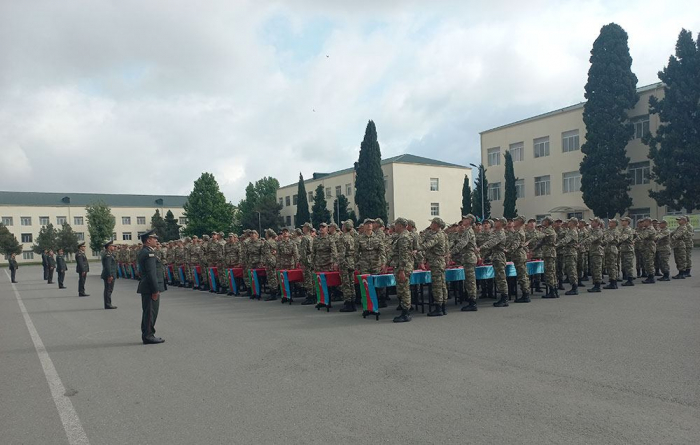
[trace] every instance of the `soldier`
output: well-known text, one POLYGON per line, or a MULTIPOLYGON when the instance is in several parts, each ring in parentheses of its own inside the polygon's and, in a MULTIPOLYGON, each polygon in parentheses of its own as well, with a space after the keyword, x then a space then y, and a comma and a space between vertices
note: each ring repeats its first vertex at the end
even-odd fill
MULTIPOLYGON (((494 303, 494 307, 508 307, 508 286, 506 278, 506 263, 505 250, 507 242, 504 228, 508 222, 505 218, 497 218, 493 220, 494 228, 490 233, 488 240, 479 248, 480 254, 485 258, 491 260, 495 275, 495 282, 497 291, 500 295, 500 299, 494 303)), ((491 222, 489 222, 488 226, 491 226, 491 222)))
POLYGON ((542 221, 543 230, 541 238, 536 242, 534 250, 541 250, 544 262, 545 272, 546 294, 541 298, 559 298, 558 291, 557 266, 557 234, 553 226, 553 221, 551 217, 547 216, 542 221))
MULTIPOLYGON (((259 238, 259 233, 255 230, 250 230, 247 244, 245 248, 246 270, 244 275, 248 277, 253 269, 260 269, 263 265, 263 249, 265 242, 259 238)), ((249 277, 248 296, 252 299, 256 297, 254 293, 253 285, 249 277)))
MULTIPOLYGON (((563 247, 561 244, 557 243, 556 249, 557 253, 557 268, 558 290, 565 290, 563 285, 564 279, 564 269, 563 262, 564 260, 563 247)), ((553 227, 557 235, 557 239, 560 240, 563 238, 566 231, 566 227, 562 226, 563 222, 561 219, 555 219, 553 227)))
POLYGON ((56 269, 58 281, 58 289, 67 289, 64 285, 65 272, 67 271, 67 265, 65 259, 64 252, 63 248, 59 248, 58 253, 56 257, 56 265, 57 263, 56 269))
POLYGON ((142 304, 142 319, 141 324, 142 338, 143 344, 153 344, 164 343, 163 339, 159 337, 155 337, 155 325, 159 311, 160 293, 165 291, 165 287, 164 278, 162 273, 162 265, 155 251, 158 239, 155 234, 155 230, 150 230, 141 236, 143 246, 138 255, 138 263, 141 274, 138 286, 137 291, 141 296, 142 304))
MULTIPOLYGON (((312 247, 311 261, 314 272, 338 271, 338 255, 335 240, 328 234, 328 225, 323 221, 319 226, 319 235, 314 239, 312 247)), ((316 302, 308 298, 301 305, 315 304, 316 302)))
POLYGON ((656 240, 657 255, 659 266, 662 276, 658 281, 670 281, 670 267, 669 263, 671 252, 671 242, 670 231, 668 228, 668 224, 666 220, 662 220, 659 224, 659 229, 657 233, 656 240))
POLYGON ((692 264, 692 259, 693 239, 694 229, 690 222, 689 216, 685 216, 685 234, 684 239, 686 254, 686 262, 685 277, 689 278, 692 276, 690 275, 692 264))
POLYGON ((635 270, 634 264, 635 258, 635 241, 636 235, 630 224, 632 220, 628 217, 624 217, 620 219, 621 225, 619 229, 617 239, 619 247, 619 253, 622 270, 623 278, 627 280, 622 286, 634 286, 635 270))
POLYGON ((578 236, 577 226, 578 222, 577 218, 571 217, 567 223, 567 229, 564 233, 563 237, 559 243, 562 247, 562 253, 564 257, 563 265, 565 273, 572 287, 564 295, 578 295, 578 283, 577 262, 578 236))
POLYGON ((530 282, 527 272, 527 245, 526 236, 523 227, 526 219, 522 216, 518 216, 513 221, 513 230, 510 236, 510 255, 516 269, 517 281, 522 293, 522 298, 515 298, 515 303, 528 303, 531 301, 529 295, 530 282))
POLYGON ((102 270, 101 277, 104 282, 104 293, 103 291, 104 305, 104 309, 116 309, 117 307, 112 305, 111 301, 111 297, 114 287, 114 280, 117 275, 116 266, 116 260, 113 253, 115 249, 112 239, 110 241, 104 244, 105 252, 102 257, 102 270))
POLYGON ((263 245, 263 254, 264 264, 266 269, 267 283, 269 291, 269 295, 264 301, 272 301, 276 300, 279 292, 279 285, 276 272, 277 266, 277 243, 275 239, 278 235, 271 229, 267 229, 265 232, 266 241, 263 245))
POLYGON ((352 233, 353 228, 353 224, 352 220, 346 220, 342 226, 342 234, 337 244, 339 260, 339 267, 341 278, 341 285, 344 303, 339 312, 356 312, 355 301, 355 289, 354 284, 355 262, 355 240, 352 233))
POLYGON ((643 247, 643 243, 640 237, 640 233, 643 228, 643 224, 642 220, 638 220, 636 226, 634 233, 635 249, 635 262, 637 273, 637 279, 643 276, 647 277, 647 273, 644 269, 643 247))
POLYGON ((656 232, 652 226, 651 218, 647 217, 642 220, 642 224, 639 236, 642 243, 641 247, 641 251, 644 268, 647 277, 646 280, 642 281, 643 284, 655 284, 655 271, 654 262, 656 254, 656 245, 655 241, 656 237, 656 232))
POLYGON ((297 243, 290 239, 289 229, 283 227, 281 234, 281 240, 277 242, 277 270, 291 270, 299 267, 300 258, 297 243))
POLYGON ((48 280, 47 284, 53 284, 53 277, 56 266, 56 263, 53 250, 49 249, 46 257, 48 280))
POLYGON ((448 253, 447 237, 444 232, 445 222, 440 218, 436 216, 431 222, 428 233, 424 242, 422 242, 421 247, 431 272, 431 284, 434 307, 427 315, 431 317, 446 315, 446 304, 447 291, 445 277, 446 257, 448 253))
MULTIPOLYGON (((535 248, 543 237, 543 233, 538 228, 536 219, 530 217, 525 228, 525 233, 529 256, 532 259, 543 259, 541 248, 535 248)), ((532 277, 534 287, 533 292, 542 292, 541 287, 541 275, 536 275, 532 277)))
POLYGON ((81 242, 78 246, 79 250, 76 254, 76 271, 79 276, 79 282, 78 287, 79 293, 79 297, 86 297, 90 295, 85 293, 85 286, 86 276, 89 271, 89 264, 87 259, 85 255, 85 242, 81 242))
MULTIPOLYGON (((378 274, 382 272, 386 263, 386 257, 383 243, 373 230, 373 220, 367 218, 361 226, 361 232, 355 240, 355 261, 356 267, 361 274, 378 274)), ((377 293, 379 309, 387 307, 386 294, 379 289, 377 293)))
POLYGON ((476 218, 471 214, 463 216, 460 224, 461 230, 461 235, 453 248, 452 252, 457 253, 461 259, 465 275, 464 288, 467 298, 467 304, 461 308, 461 311, 477 311, 476 297, 477 295, 475 269, 477 262, 477 255, 476 238, 472 226, 476 218))
POLYGON ((307 222, 302 227, 303 234, 302 234, 299 246, 299 253, 303 270, 304 284, 303 296, 306 297, 307 304, 315 304, 314 278, 312 258, 312 250, 314 240, 312 236, 312 225, 307 222))
POLYGON ((588 234, 589 230, 588 225, 585 220, 580 220, 578 224, 578 229, 579 237, 577 257, 578 285, 580 287, 585 287, 582 281, 588 281, 587 272, 589 264, 589 247, 588 234))
POLYGON ((605 251, 604 244, 604 232, 602 228, 602 221, 597 217, 591 219, 591 227, 587 235, 587 240, 590 246, 589 248, 590 258, 590 269, 594 286, 590 289, 588 289, 588 292, 601 292, 602 275, 603 259, 605 251))
POLYGON ((407 229, 413 241, 412 245, 412 249, 414 257, 414 270, 419 268, 422 263, 422 255, 420 251, 420 235, 417 233, 414 220, 408 219, 407 222, 408 224, 407 229))
POLYGON ((208 291, 212 289, 209 282, 210 280, 208 271, 209 265, 209 257, 210 239, 209 235, 205 234, 202 237, 202 241, 200 244, 200 263, 202 274, 200 283, 202 286, 204 291, 208 291))
POLYGON ((405 218, 400 217, 395 220, 394 225, 394 229, 397 236, 395 241, 392 246, 389 264, 394 267, 394 273, 396 284, 397 297, 401 308, 401 314, 393 319, 394 323, 408 322, 411 321, 410 311, 411 307, 410 279, 413 269, 413 265, 414 261, 412 252, 413 242, 413 238, 406 229, 408 222, 405 218))
POLYGON ((608 228, 605 234, 604 240, 605 244, 605 262, 609 280, 609 284, 603 287, 603 289, 618 289, 617 282, 619 277, 618 256, 619 231, 617 228, 617 219, 610 219, 608 223, 608 228))
POLYGON ((48 249, 44 249, 44 250, 41 255, 43 271, 43 278, 44 280, 48 280, 48 249))
POLYGON ((11 283, 17 283, 16 278, 16 272, 19 267, 17 262, 16 259, 16 255, 14 252, 10 255, 9 262, 9 269, 11 273, 11 283))
POLYGON ((674 279, 685 279, 685 271, 687 267, 687 262, 685 244, 686 220, 684 216, 680 216, 676 218, 678 225, 671 234, 671 246, 673 250, 675 264, 678 270, 678 275, 671 277, 674 279))

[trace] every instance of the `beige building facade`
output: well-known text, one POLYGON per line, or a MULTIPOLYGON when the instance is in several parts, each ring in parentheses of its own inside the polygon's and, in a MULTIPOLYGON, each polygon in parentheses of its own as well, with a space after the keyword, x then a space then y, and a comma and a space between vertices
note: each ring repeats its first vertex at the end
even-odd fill
MULTIPOLYGON (((399 216, 414 220, 421 230, 429 224, 429 220, 437 216, 448 222, 459 221, 461 214, 461 197, 463 182, 466 175, 471 183, 471 169, 464 166, 408 154, 381 160, 385 183, 385 192, 388 209, 387 215, 391 222, 399 216)), ((358 209, 354 202, 355 184, 355 175, 353 167, 328 174, 314 173, 312 178, 305 180, 305 184, 310 212, 313 204, 313 195, 319 184, 323 185, 328 209, 333 216, 333 203, 340 194, 345 195, 349 201, 349 207, 359 216, 358 209)), ((277 189, 277 199, 282 208, 280 212, 286 227, 296 227, 296 219, 298 182, 277 189)))
MULTIPOLYGON (((487 193, 491 200, 491 214, 497 216, 502 215, 505 183, 504 153, 509 150, 512 155, 518 195, 516 206, 519 214, 540 219, 548 215, 557 218, 577 217, 589 218, 595 215, 584 203, 580 189, 581 177, 578 169, 583 157, 580 147, 585 141, 586 130, 582 119, 584 102, 575 105, 481 132, 481 154, 489 189, 487 193)), ((649 96, 663 97, 664 92, 662 83, 658 83, 638 88, 639 101, 629 113, 630 119, 635 127, 635 135, 627 146, 627 154, 630 159, 628 171, 630 182, 630 195, 634 203, 626 215, 636 221, 646 216, 659 219, 680 213, 656 204, 648 195, 649 190, 657 190, 660 186, 649 179, 650 161, 647 156, 649 151, 648 146, 642 143, 641 138, 646 132, 655 132, 659 125, 658 115, 649 115, 649 96)))
POLYGON ((86 242, 88 259, 99 259, 100 253, 89 249, 90 238, 87 225, 86 206, 97 201, 103 201, 111 208, 111 212, 115 219, 113 238, 118 244, 134 244, 139 242, 139 235, 151 229, 151 218, 158 209, 163 217, 170 209, 180 225, 186 225, 183 208, 187 196, 130 195, 112 194, 17 192, 0 191, 0 222, 14 234, 22 246, 24 252, 17 256, 18 263, 40 262, 40 255, 32 253, 31 247, 35 242, 41 228, 51 223, 58 230, 66 221, 78 235, 79 239, 86 242))

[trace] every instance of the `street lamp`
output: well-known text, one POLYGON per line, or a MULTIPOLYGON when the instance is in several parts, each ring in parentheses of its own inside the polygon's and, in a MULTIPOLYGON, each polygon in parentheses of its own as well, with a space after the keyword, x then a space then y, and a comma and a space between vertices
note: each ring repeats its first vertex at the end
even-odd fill
MULTIPOLYGON (((482 180, 486 178, 480 178, 481 198, 482 221, 483 223, 484 219, 485 215, 484 202, 484 181, 482 180)), ((468 164, 475 168, 479 169, 479 174, 481 177, 481 168, 483 167, 480 167, 472 163, 468 164)), ((485 177, 485 173, 484 171, 484 175, 485 177)))

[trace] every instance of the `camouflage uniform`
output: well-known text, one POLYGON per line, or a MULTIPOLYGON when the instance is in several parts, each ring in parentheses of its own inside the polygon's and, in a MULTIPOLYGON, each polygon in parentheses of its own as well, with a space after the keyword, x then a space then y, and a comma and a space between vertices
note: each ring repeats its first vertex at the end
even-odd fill
POLYGON ((563 265, 565 273, 572 287, 568 294, 576 294, 578 285, 577 262, 578 229, 574 228, 568 228, 561 239, 560 244, 562 247, 562 252, 564 256, 563 265))
POLYGON ((342 234, 340 239, 337 244, 338 249, 340 276, 341 274, 341 288, 345 305, 353 304, 355 299, 354 277, 355 267, 355 241, 351 232, 347 231, 342 234))
MULTIPOLYGON (((609 279, 614 282, 618 280, 619 276, 618 261, 618 245, 619 231, 617 227, 613 228, 608 228, 605 233, 605 263, 609 279)), ((609 284, 614 285, 614 283, 609 284)))
POLYGON ((313 297, 315 295, 314 284, 314 277, 312 257, 312 250, 314 241, 310 234, 303 234, 300 240, 299 253, 303 269, 304 283, 304 287, 309 297, 313 297))
POLYGON ((506 237, 505 232, 501 229, 495 229, 490 232, 488 240, 481 246, 482 256, 491 260, 495 275, 495 281, 497 292, 501 295, 501 300, 493 304, 498 304, 504 307, 508 306, 507 300, 508 288, 506 277, 506 259, 504 251, 506 244, 506 237))
POLYGON ((686 276, 690 276, 690 270, 692 267, 692 259, 693 239, 694 229, 689 220, 685 219, 688 221, 685 225, 685 234, 684 238, 686 254, 686 276))
POLYGON ((273 237, 265 239, 262 248, 263 262, 266 270, 267 284, 271 295, 274 296, 278 293, 279 284, 276 272, 277 268, 277 243, 275 239, 276 234, 271 231, 267 233, 273 237))
POLYGON ((477 294, 475 268, 477 263, 476 246, 476 238, 473 229, 470 227, 465 229, 451 250, 452 255, 458 254, 464 269, 465 276, 464 287, 468 299, 475 301, 477 294))
POLYGON ((673 278, 683 278, 685 270, 688 269, 687 265, 685 243, 684 239, 686 230, 685 225, 681 225, 679 224, 671 234, 671 246, 673 250, 674 260, 679 273, 673 278))
POLYGON ((589 268, 589 255, 590 243, 588 239, 590 229, 584 226, 583 228, 579 230, 578 252, 577 261, 577 268, 579 281, 579 285, 581 285, 580 279, 587 276, 587 272, 589 268))
POLYGON ((587 236, 587 240, 590 246, 589 248, 590 260, 590 270, 592 277, 593 284, 595 289, 599 289, 602 281, 603 258, 605 253, 604 240, 604 232, 601 226, 589 229, 587 236))
POLYGON ((655 271, 654 262, 656 254, 656 246, 655 242, 656 236, 656 230, 651 226, 646 226, 640 231, 639 236, 642 243, 641 248, 644 269, 647 277, 646 283, 652 283, 655 281, 654 274, 655 271))
POLYGON ((669 263, 671 252, 671 244, 670 231, 666 225, 662 225, 656 235, 656 242, 657 256, 659 263, 659 267, 663 276, 659 281, 670 281, 670 267, 669 263))
POLYGON ((277 270, 290 270, 296 268, 296 266, 300 261, 298 248, 298 244, 290 239, 282 239, 277 244, 277 270))
POLYGON ((435 231, 431 229, 421 247, 424 253, 426 261, 429 265, 431 273, 432 293, 434 303, 440 307, 446 302, 447 292, 445 277, 446 258, 448 245, 447 237, 442 229, 435 231))
POLYGON ((557 243, 557 234, 551 225, 543 229, 541 240, 538 241, 536 250, 541 249, 543 259, 545 268, 545 280, 546 284, 549 288, 549 292, 544 296, 549 297, 553 297, 558 295, 557 290, 558 285, 557 278, 556 262, 557 256, 557 251, 556 247, 557 243))
POLYGON ((634 265, 635 257, 635 231, 630 226, 624 227, 624 226, 619 229, 617 239, 619 247, 619 252, 623 278, 627 279, 629 284, 635 278, 635 269, 634 265))
POLYGON ((411 306, 410 281, 410 277, 413 270, 413 256, 412 252, 413 238, 407 230, 405 230, 397 235, 396 239, 392 246, 389 263, 394 267, 394 274, 396 281, 396 289, 401 309, 406 312, 410 310, 411 306), (403 280, 400 279, 401 272, 403 272, 403 280))
POLYGON ((524 297, 529 294, 529 278, 527 272, 527 255, 526 238, 524 230, 521 228, 510 233, 509 251, 516 270, 518 284, 524 297))
POLYGON ((335 242, 332 236, 327 234, 325 235, 320 235, 314 240, 312 248, 312 262, 314 271, 318 272, 325 271, 332 271, 332 264, 337 264, 337 260, 338 256, 335 242))

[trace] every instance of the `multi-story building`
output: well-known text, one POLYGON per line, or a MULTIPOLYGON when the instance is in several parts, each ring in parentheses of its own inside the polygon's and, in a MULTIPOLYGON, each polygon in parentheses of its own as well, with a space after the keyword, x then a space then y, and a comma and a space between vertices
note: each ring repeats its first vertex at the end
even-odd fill
MULTIPOLYGON (((488 183, 487 195, 491 201, 492 215, 503 215, 504 181, 505 166, 503 156, 506 150, 511 153, 516 178, 517 206, 519 213, 540 219, 547 215, 564 218, 570 217, 587 218, 592 217, 594 213, 583 203, 579 167, 583 157, 580 147, 584 143, 586 131, 583 120, 584 102, 481 132, 481 155, 488 183)), ((649 114, 649 99, 651 95, 662 99, 664 92, 661 82, 638 89, 639 100, 629 114, 635 128, 634 136, 627 146, 627 154, 630 159, 628 171, 630 183, 630 193, 633 203, 627 214, 635 221, 647 216, 659 218, 680 213, 657 205, 648 195, 649 190, 657 190, 660 186, 650 179, 650 161, 647 156, 650 149, 640 140, 645 133, 656 131, 659 125, 659 116, 649 114)))
MULTIPOLYGON (((68 223, 77 234, 79 239, 89 246, 90 240, 87 225, 86 206, 98 201, 104 202, 111 208, 111 212, 115 219, 115 226, 112 238, 118 243, 130 244, 137 243, 140 235, 151 228, 151 218, 158 209, 163 217, 170 209, 180 225, 186 225, 183 208, 187 196, 153 195, 93 194, 89 193, 49 193, 0 191, 0 222, 14 234, 23 247, 23 253, 17 256, 18 262, 31 262, 36 260, 31 248, 42 227, 51 223, 56 229, 60 229, 64 223, 68 223)), ((87 249, 88 257, 98 258, 100 253, 87 249)))
MULTIPOLYGON (((408 154, 398 156, 381 160, 381 165, 384 176, 385 193, 388 210, 387 214, 390 221, 400 216, 414 220, 419 228, 427 227, 430 219, 438 216, 447 222, 453 222, 460 219, 462 190, 465 174, 471 180, 471 169, 464 166, 408 154)), ((333 205, 338 196, 345 195, 348 199, 352 210, 359 216, 357 207, 354 201, 355 185, 356 176, 353 167, 331 173, 314 173, 312 178, 305 180, 305 186, 310 210, 313 203, 313 195, 319 184, 323 185, 328 209, 333 215, 333 205)), ((298 182, 278 188, 277 199, 282 208, 280 213, 287 227, 296 227, 295 214, 296 216, 298 182)))

